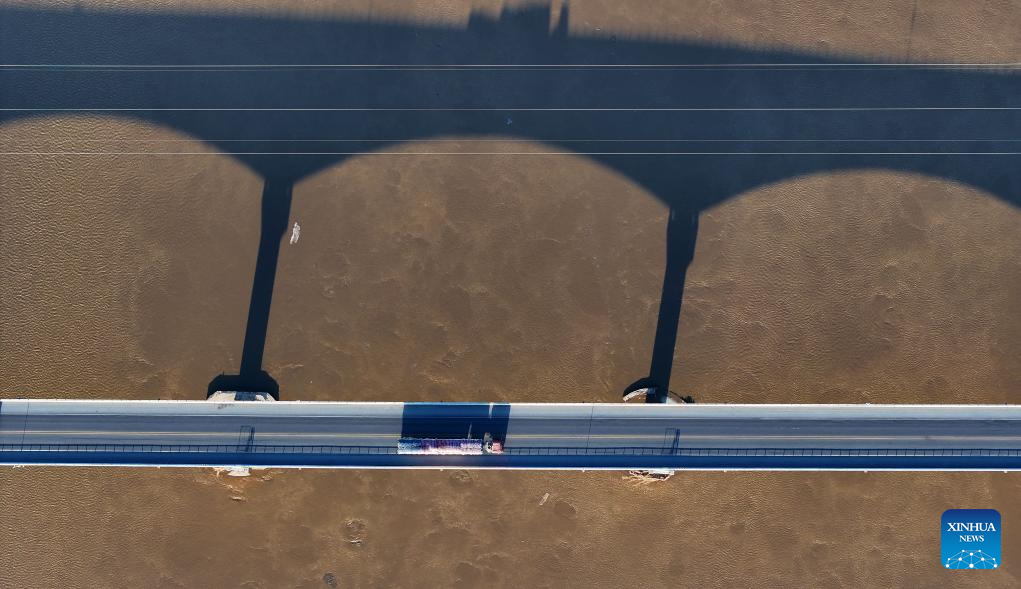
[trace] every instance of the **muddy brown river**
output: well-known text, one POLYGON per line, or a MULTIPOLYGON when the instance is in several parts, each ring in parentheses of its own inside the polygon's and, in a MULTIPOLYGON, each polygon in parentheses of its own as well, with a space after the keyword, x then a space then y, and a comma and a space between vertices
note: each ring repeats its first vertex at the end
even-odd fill
MULTIPOLYGON (((639 484, 616 473, 417 471, 257 471, 245 479, 194 469, 0 468, 0 587, 797 587, 1005 587, 1021 585, 1021 475, 997 473, 685 473, 659 484, 639 484), (972 575, 939 568, 939 518, 947 508, 996 508, 1003 514, 1003 568, 972 575)), ((296 180, 280 253, 262 365, 288 400, 612 402, 649 368, 665 264, 667 205, 628 175, 591 159, 535 141, 495 141, 497 155, 462 136, 395 144, 318 169, 296 180)), ((1021 395, 1021 209, 1001 196, 965 183, 906 171, 874 168, 812 173, 752 188, 702 211, 693 261, 687 275, 670 387, 703 403, 1018 403, 1021 395)), ((180 130, 124 113, 48 112, 0 124, 0 396, 201 400, 212 377, 239 371, 259 236, 263 179, 245 161, 180 130)), ((568 35, 665 40, 908 62, 1021 62, 1021 7, 1015 2, 621 2, 587 0, 571 3, 568 35)), ((498 20, 503 2, 395 2, 217 2, 83 2, 78 11, 416 23, 464 29, 472 10, 498 20)), ((64 10, 31 2, 7 2, 0 12, 64 10)))

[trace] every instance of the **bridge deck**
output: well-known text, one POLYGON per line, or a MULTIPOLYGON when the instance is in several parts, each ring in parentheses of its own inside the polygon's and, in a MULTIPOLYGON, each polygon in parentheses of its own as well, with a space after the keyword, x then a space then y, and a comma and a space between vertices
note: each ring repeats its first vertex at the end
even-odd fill
POLYGON ((682 469, 1018 470, 1021 466, 1021 406, 785 405, 473 404, 145 401, 0 400, 0 464, 433 468, 682 469), (481 437, 487 432, 505 440, 505 454, 484 456, 408 456, 395 453, 399 437, 481 437))

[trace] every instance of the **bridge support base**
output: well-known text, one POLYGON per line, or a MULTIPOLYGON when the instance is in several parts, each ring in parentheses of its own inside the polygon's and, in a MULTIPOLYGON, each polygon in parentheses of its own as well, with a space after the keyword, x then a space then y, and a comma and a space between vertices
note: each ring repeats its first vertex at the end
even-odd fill
POLYGON ((275 401, 275 399, 270 393, 262 392, 225 391, 217 391, 207 397, 207 401, 220 402, 243 401, 275 401))
POLYGON ((630 387, 626 390, 623 396, 623 401, 627 402, 635 398, 643 396, 645 397, 646 402, 655 403, 677 404, 680 403, 688 404, 696 402, 691 395, 682 396, 669 390, 664 396, 660 389, 654 386, 638 387, 639 388, 630 387))

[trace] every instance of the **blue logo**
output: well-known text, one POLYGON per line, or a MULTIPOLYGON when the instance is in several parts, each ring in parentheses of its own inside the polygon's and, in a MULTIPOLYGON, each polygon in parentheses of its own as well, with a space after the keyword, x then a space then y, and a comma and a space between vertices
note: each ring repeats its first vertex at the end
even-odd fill
POLYGON ((954 569, 995 569, 1001 567, 1001 516, 997 510, 989 509, 951 509, 944 512, 941 519, 941 556, 943 568, 954 569))

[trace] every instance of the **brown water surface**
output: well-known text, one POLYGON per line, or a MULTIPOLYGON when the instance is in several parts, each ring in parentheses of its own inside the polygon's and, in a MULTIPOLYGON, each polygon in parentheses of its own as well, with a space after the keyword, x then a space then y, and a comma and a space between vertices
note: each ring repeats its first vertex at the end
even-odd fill
MULTIPOLYGON (((613 587, 626 586, 747 587, 938 586, 1007 587, 1021 585, 1021 479, 1011 473, 693 473, 651 486, 635 486, 613 473, 270 471, 235 480, 200 470, 0 469, 0 586, 251 587, 613 587), (946 508, 998 508, 1004 517, 1003 569, 972 576, 939 569, 939 516, 946 508)), ((634 182, 582 156, 453 155, 407 158, 365 155, 320 171, 295 185, 290 221, 301 224, 300 241, 282 244, 264 365, 289 400, 617 401, 623 388, 648 370, 664 263, 666 206, 634 182)), ((687 276, 672 388, 706 402, 961 402, 1018 403, 1021 386, 1021 211, 978 189, 936 178, 872 169, 806 176, 758 188, 702 213, 694 263, 687 276)), ((74 145, 82 138, 173 140, 192 156, 3 156, 0 162, 0 389, 4 396, 198 400, 213 375, 238 371, 259 231, 260 178, 242 164, 181 133, 127 118, 57 115, 26 119, 0 127, 0 139, 8 146, 44 137, 52 145, 74 145)), ((571 4, 571 33, 612 32, 893 59, 1021 61, 1017 3, 912 3, 616 2, 590 0, 571 4)), ((307 9, 274 3, 246 10, 329 18, 366 17, 462 25, 471 7, 459 3, 321 3, 307 9)), ((236 2, 129 5, 130 10, 240 11, 236 2)), ((549 146, 525 142, 516 152, 550 152, 549 146)), ((387 148, 390 153, 437 146, 423 143, 387 148)), ((502 4, 488 1, 475 8, 497 14, 502 4)))

